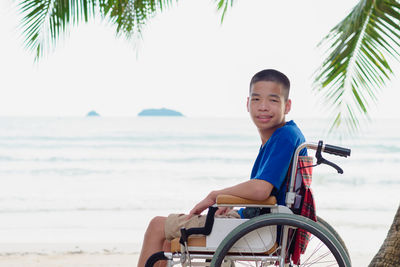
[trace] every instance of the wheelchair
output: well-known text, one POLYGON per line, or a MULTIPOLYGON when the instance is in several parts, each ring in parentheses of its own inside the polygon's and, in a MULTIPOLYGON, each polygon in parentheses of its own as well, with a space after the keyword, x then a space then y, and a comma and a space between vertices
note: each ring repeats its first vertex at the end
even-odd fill
MULTIPOLYGON (((303 143, 296 150, 293 156, 292 163, 289 169, 285 206, 276 204, 276 199, 273 195, 263 201, 255 201, 227 195, 218 196, 216 203, 208 209, 205 226, 200 228, 181 229, 181 237, 171 241, 171 252, 158 252, 149 257, 146 263, 146 267, 152 267, 162 260, 169 267, 176 265, 187 266, 235 267, 244 266, 278 266, 282 267, 301 266, 330 266, 351 267, 350 256, 343 241, 333 227, 321 218, 316 217, 316 221, 301 215, 295 208, 299 196, 297 191, 299 180, 297 176, 300 168, 299 159, 300 151, 305 148, 315 150, 316 164, 305 167, 310 168, 320 164, 327 164, 336 169, 339 173, 344 173, 340 167, 322 157, 322 152, 344 157, 350 156, 351 149, 319 143, 303 143), (218 207, 239 207, 267 209, 268 213, 248 219, 215 218, 214 215, 218 207)), ((307 205, 302 201, 300 205, 307 205)))

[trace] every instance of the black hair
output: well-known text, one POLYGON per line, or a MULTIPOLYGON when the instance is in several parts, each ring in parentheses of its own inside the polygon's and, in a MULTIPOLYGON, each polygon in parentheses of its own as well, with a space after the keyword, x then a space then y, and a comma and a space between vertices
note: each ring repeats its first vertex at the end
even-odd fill
POLYGON ((290 81, 286 75, 281 72, 278 71, 273 69, 266 69, 256 73, 252 78, 250 82, 250 91, 251 91, 252 86, 256 83, 260 81, 269 81, 278 83, 283 85, 284 91, 284 96, 286 101, 287 101, 289 97, 290 85, 290 81))

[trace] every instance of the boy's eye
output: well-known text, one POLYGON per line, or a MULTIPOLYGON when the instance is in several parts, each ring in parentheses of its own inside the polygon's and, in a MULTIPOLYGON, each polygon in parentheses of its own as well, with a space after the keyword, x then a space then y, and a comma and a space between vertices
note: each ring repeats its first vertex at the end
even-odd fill
POLYGON ((258 98, 252 98, 252 101, 258 101, 260 99, 258 98))

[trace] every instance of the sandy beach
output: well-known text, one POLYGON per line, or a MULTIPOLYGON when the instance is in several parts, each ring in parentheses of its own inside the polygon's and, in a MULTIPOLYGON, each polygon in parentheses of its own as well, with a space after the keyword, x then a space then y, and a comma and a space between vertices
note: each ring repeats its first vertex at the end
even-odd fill
POLYGON ((80 244, 72 243, 14 243, 4 244, 0 244, 0 267, 46 267, 87 267, 91 266, 102 267, 131 267, 136 266, 138 258, 138 249, 136 245, 131 243, 118 244, 104 243, 99 243, 95 244, 85 243, 80 244))
MULTIPOLYGON (((0 267, 92 267, 136 267, 139 255, 138 250, 133 244, 83 244, 79 245, 69 244, 32 244, 0 244, 0 267), (99 249, 102 247, 107 247, 111 249, 99 249), (17 252, 18 250, 27 252, 17 252)), ((354 250, 350 241, 349 248, 353 266, 367 266, 375 254, 372 250, 379 248, 380 244, 369 244, 373 247, 365 250, 354 250)))
POLYGON ((128 254, 116 253, 68 253, 46 254, 39 254, 29 253, 27 254, 16 254, 0 255, 0 266, 5 267, 24 267, 28 266, 31 267, 65 267, 69 266, 78 267, 94 267, 92 266, 101 267, 131 267, 136 266, 138 255, 137 253, 128 254))
MULTIPOLYGON (((0 266, 3 267, 75 267, 136 267, 139 254, 137 253, 113 253, 115 252, 91 253, 70 252, 68 253, 54 253, 50 254, 30 253, 20 253, 0 254, 0 266)), ((352 262, 354 266, 367 266, 373 256, 366 254, 360 254, 358 255, 353 255, 352 262)))

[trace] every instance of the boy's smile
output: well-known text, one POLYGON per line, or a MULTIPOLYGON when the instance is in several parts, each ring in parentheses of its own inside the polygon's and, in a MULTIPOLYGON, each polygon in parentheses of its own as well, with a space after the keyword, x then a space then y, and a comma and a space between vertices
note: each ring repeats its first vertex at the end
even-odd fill
POLYGON ((262 138, 263 144, 267 141, 274 131, 285 124, 285 116, 290 110, 291 104, 291 100, 285 100, 283 85, 279 83, 270 81, 258 81, 252 87, 247 102, 247 108, 253 121, 258 129, 262 138))

